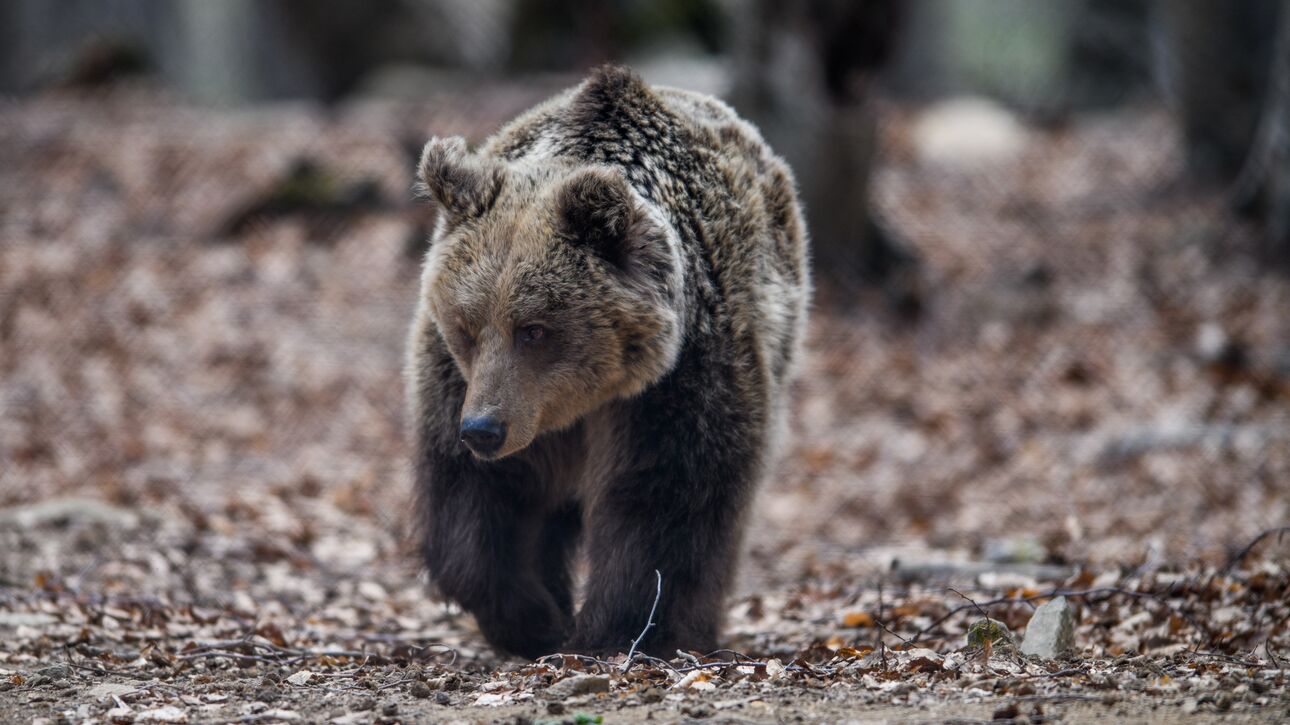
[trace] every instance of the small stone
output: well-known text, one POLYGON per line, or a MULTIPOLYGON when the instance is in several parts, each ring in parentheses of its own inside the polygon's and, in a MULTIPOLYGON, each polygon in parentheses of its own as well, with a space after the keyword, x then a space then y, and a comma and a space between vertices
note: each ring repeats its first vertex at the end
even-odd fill
POLYGON ((435 703, 441 705, 447 705, 450 703, 450 699, 448 695, 444 692, 439 692, 435 694, 434 699, 435 703))
POLYGON ((1010 703, 1000 708, 995 710, 992 715, 992 719, 997 720, 1009 720, 1016 719, 1019 715, 1019 709, 1015 703, 1010 703))
POLYGON ((63 665, 53 665, 37 669, 35 674, 47 676, 52 679, 60 679, 70 677, 72 673, 70 667, 63 665))
POLYGON ((935 165, 962 168, 973 168, 1009 160, 1023 151, 1029 141, 1029 133, 1014 113, 997 103, 983 98, 967 96, 942 101, 924 110, 916 119, 910 131, 914 149, 920 158, 935 165))
POLYGON ((908 695, 915 692, 918 688, 914 685, 910 683, 901 683, 890 689, 889 694, 893 697, 899 697, 908 695))
POLYGON ((683 714, 696 719, 702 719, 711 717, 717 713, 715 709, 712 705, 705 703, 696 703, 696 704, 683 707, 681 711, 683 714))
POLYGON ((563 715, 566 709, 563 703, 559 701, 551 701, 547 703, 546 709, 548 714, 555 715, 563 715))
POLYGON ((185 711, 175 706, 168 705, 142 711, 137 714, 136 722, 182 723, 188 722, 188 716, 185 711))
POLYGON ((1073 648, 1074 611, 1065 598, 1060 596, 1039 606, 1032 616, 1027 626, 1024 639, 1020 649, 1022 653, 1047 659, 1054 659, 1070 652, 1073 648))
POLYGON ((100 683, 89 689, 85 694, 89 699, 94 700, 101 698, 108 698, 114 696, 118 696, 135 691, 137 688, 133 685, 118 683, 100 683))
POLYGON ((1040 564, 1047 558, 1048 553, 1042 543, 1034 537, 988 538, 983 545, 983 555, 988 562, 996 564, 1040 564))
POLYGON ((967 634, 967 646, 973 648, 983 647, 988 644, 997 647, 1012 646, 1013 642, 1012 634, 1006 625, 997 620, 987 618, 978 620, 969 627, 967 634))
POLYGON ((417 681, 411 685, 410 694, 414 697, 420 699, 425 699, 430 697, 435 693, 425 682, 417 681))
POLYGON ((87 498, 63 498, 46 500, 27 506, 0 510, 0 523, 13 526, 18 529, 32 529, 48 527, 66 527, 78 524, 100 524, 112 529, 133 530, 141 524, 141 516, 135 511, 87 498))
POLYGON ((353 703, 351 709, 355 711, 369 711, 374 709, 377 703, 373 697, 362 697, 353 703))
POLYGON ((397 704, 393 702, 389 702, 383 706, 381 712, 384 717, 395 717, 398 713, 398 708, 397 704))
POLYGON ((255 701, 269 703, 276 701, 280 696, 279 692, 270 686, 265 686, 256 691, 254 697, 255 701))
POLYGON ((578 675, 560 681, 552 685, 548 690, 548 695, 555 699, 563 699, 584 694, 609 692, 609 676, 599 675, 578 675))
POLYGON ((49 614, 41 613, 17 612, 0 612, 0 628, 32 627, 36 628, 57 623, 57 618, 49 614))
POLYGON ((642 702, 646 704, 652 704, 660 702, 663 700, 665 693, 663 689, 656 687, 648 687, 640 695, 642 702))

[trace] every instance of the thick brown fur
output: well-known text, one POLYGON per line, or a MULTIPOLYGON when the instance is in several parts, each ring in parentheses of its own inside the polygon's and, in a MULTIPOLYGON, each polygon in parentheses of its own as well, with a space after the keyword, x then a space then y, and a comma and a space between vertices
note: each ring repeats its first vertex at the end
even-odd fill
POLYGON ((644 625, 655 596, 655 569, 662 574, 662 597, 642 651, 661 654, 716 648, 725 593, 735 570, 743 514, 777 447, 791 365, 802 334, 809 291, 805 234, 791 173, 754 130, 719 101, 686 91, 649 87, 628 70, 607 66, 579 86, 527 112, 470 154, 459 139, 431 139, 419 170, 425 194, 443 210, 425 265, 421 295, 409 342, 408 376, 423 554, 440 591, 474 614, 487 640, 502 650, 530 657, 558 651, 624 652, 644 625), (505 423, 505 444, 479 457, 462 444, 462 421, 482 416, 505 423), (590 564, 581 608, 576 612, 570 565, 580 541, 590 564))

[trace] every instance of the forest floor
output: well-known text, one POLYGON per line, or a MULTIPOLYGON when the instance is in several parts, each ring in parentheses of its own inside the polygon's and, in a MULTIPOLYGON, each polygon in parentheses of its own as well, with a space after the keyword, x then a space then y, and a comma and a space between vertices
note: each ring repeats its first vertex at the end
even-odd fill
POLYGON ((1180 149, 1169 117, 1146 107, 1030 132, 1018 156, 962 169, 925 164, 913 146, 910 110, 890 110, 876 195, 883 217, 921 256, 922 315, 912 320, 888 313, 877 294, 847 308, 825 299, 815 311, 795 406, 792 444, 756 502, 738 591, 728 604, 726 650, 627 663, 556 656, 535 663, 501 659, 484 646, 469 617, 433 598, 413 554, 400 371, 428 218, 409 201, 411 154, 430 133, 481 136, 536 98, 517 89, 415 106, 367 102, 324 111, 304 104, 243 111, 196 110, 137 89, 100 96, 53 94, 0 107, 0 721, 65 722, 463 722, 1136 720, 1269 721, 1290 718, 1290 537, 1278 533, 1290 520, 1290 282, 1254 262, 1252 234, 1223 215, 1221 200, 1174 185, 1180 149), (1073 607, 1074 649, 1058 661, 1023 656, 1006 639, 968 646, 967 629, 987 615, 1021 637, 1034 607, 1062 592, 1073 607))

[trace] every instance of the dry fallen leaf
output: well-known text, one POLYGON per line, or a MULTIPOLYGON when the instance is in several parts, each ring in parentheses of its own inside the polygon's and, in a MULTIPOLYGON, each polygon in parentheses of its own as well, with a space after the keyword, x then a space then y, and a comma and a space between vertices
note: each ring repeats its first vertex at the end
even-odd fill
POLYGON ((859 611, 847 612, 843 617, 843 626, 853 628, 866 628, 875 626, 875 622, 873 616, 867 612, 859 611))

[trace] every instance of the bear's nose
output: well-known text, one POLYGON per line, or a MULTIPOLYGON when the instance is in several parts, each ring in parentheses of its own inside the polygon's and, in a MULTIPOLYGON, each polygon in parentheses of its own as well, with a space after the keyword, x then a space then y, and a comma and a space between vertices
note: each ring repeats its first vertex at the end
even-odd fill
POLYGON ((506 426, 495 418, 491 416, 479 416, 463 419, 460 430, 461 440, 475 453, 481 455, 489 455, 501 448, 506 436, 506 426))

